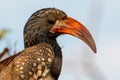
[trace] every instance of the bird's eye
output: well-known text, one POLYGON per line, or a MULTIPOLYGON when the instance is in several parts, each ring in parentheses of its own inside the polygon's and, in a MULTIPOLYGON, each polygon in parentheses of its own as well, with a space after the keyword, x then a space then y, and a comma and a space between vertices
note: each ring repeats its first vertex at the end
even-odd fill
POLYGON ((48 23, 53 24, 55 24, 55 21, 52 20, 48 20, 48 23))

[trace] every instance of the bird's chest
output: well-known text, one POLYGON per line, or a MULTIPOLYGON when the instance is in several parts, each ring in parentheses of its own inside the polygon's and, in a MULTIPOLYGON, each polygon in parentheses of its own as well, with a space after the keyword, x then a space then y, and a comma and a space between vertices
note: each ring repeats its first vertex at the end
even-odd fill
POLYGON ((62 57, 56 57, 53 64, 52 63, 51 72, 53 77, 55 77, 55 80, 58 80, 58 78, 60 74, 62 66, 62 57))

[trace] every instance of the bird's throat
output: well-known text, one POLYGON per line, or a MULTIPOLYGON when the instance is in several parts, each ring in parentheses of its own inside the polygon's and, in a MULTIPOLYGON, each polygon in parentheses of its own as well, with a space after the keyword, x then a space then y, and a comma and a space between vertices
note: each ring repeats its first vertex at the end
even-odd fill
POLYGON ((45 35, 36 35, 38 36, 34 35, 26 35, 28 36, 24 36, 24 44, 25 48, 26 48, 37 45, 38 44, 42 43, 46 43, 52 46, 53 49, 56 56, 58 56, 62 57, 61 54, 61 49, 58 43, 57 42, 56 38, 50 38, 45 35))

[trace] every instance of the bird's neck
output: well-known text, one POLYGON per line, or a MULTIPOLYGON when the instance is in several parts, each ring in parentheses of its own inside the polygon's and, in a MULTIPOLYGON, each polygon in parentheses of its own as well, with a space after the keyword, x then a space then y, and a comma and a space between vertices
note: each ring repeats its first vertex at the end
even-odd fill
MULTIPOLYGON (((39 36, 39 38, 34 38, 36 37, 32 38, 28 38, 30 39, 26 38, 24 41, 24 45, 26 49, 27 48, 41 43, 47 43, 51 45, 52 46, 56 56, 62 57, 61 50, 61 49, 55 38, 49 38, 45 36, 39 36)), ((38 37, 38 36, 37 35, 37 37, 38 37)))

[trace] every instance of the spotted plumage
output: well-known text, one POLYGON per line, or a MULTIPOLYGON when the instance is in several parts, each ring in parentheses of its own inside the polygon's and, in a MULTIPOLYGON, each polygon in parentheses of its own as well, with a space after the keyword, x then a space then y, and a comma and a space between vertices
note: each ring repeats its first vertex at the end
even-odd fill
POLYGON ((79 38, 80 39, 81 39, 90 46, 93 51, 96 52, 96 49, 94 41, 91 35, 87 29, 80 23, 74 19, 69 17, 62 11, 58 9, 54 8, 45 8, 34 13, 28 20, 25 26, 24 31, 24 44, 25 48, 24 50, 5 59, 0 62, 0 80, 58 80, 61 71, 62 63, 62 54, 61 49, 56 40, 57 37, 62 34, 69 34, 79 38))
POLYGON ((52 63, 53 65, 54 57, 54 53, 52 47, 48 44, 44 43, 40 43, 42 44, 39 44, 35 46, 33 46, 29 48, 27 48, 18 55, 20 56, 15 57, 11 63, 10 61, 9 68, 7 68, 7 67, 3 69, 0 73, 0 80, 31 80, 47 79, 46 75, 47 76, 51 76, 48 74, 50 73, 51 65, 52 63), (8 79, 9 78, 4 76, 8 76, 10 74, 12 74, 8 77, 10 78, 8 79), (8 72, 7 71, 11 70, 12 71, 8 72), (13 68, 14 66, 14 70, 13 68), (5 72, 6 71, 6 74, 5 72))

